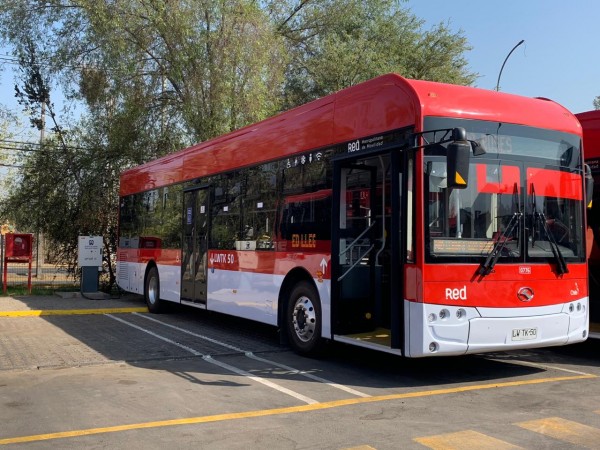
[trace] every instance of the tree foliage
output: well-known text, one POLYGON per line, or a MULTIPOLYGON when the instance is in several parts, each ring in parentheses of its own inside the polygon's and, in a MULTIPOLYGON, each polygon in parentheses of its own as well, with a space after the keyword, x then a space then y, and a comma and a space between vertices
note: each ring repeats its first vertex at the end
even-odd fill
MULTIPOLYGON (((0 34, 19 59, 22 71, 15 90, 25 110, 38 110, 44 104, 52 126, 42 148, 22 160, 24 167, 1 207, 1 213, 18 221, 20 227, 35 227, 51 238, 66 260, 73 252, 79 234, 100 234, 106 237, 106 248, 114 253, 119 171, 172 152, 188 144, 201 141, 263 119, 278 112, 387 72, 396 72, 408 77, 470 85, 477 76, 468 69, 465 53, 470 48, 462 32, 452 32, 445 23, 424 31, 422 22, 396 0, 5 0, 0 4, 0 34), (76 109, 77 120, 68 120, 53 107, 51 86, 59 87, 76 109), (36 214, 20 214, 15 205, 24 205, 36 214)), ((32 115, 32 126, 42 127, 38 115, 32 115)))

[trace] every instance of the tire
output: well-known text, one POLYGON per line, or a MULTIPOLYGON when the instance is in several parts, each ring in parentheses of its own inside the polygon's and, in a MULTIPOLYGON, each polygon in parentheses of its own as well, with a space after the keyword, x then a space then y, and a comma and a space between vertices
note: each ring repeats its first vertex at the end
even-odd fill
POLYGON ((322 319, 321 306, 318 294, 315 288, 309 282, 301 281, 294 286, 289 295, 286 308, 285 323, 290 344, 297 353, 305 355, 315 355, 319 353, 322 348, 322 319))
POLYGON ((158 271, 156 267, 151 267, 148 272, 146 276, 145 283, 144 295, 145 299, 148 309, 151 313, 157 314, 161 312, 163 308, 162 303, 160 299, 160 283, 159 278, 158 271))

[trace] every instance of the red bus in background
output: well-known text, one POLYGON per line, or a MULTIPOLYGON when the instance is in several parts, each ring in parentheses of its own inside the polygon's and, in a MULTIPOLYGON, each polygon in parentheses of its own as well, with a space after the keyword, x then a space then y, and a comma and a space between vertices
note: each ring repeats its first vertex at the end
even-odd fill
POLYGON ((121 176, 117 281, 123 290, 143 294, 151 312, 159 312, 167 301, 245 318, 279 327, 297 353, 315 352, 326 339, 411 357, 464 354, 559 345, 584 341, 588 336, 588 274, 585 247, 585 203, 580 124, 572 114, 554 102, 474 88, 406 79, 391 73, 338 92, 263 121, 123 172, 121 176), (149 235, 161 244, 156 248, 137 248, 149 235))
POLYGON ((588 211, 587 220, 587 250, 589 266, 590 306, 590 337, 600 338, 600 109, 575 114, 581 124, 583 132, 583 141, 585 161, 590 168, 594 183, 594 189, 591 207, 588 211))

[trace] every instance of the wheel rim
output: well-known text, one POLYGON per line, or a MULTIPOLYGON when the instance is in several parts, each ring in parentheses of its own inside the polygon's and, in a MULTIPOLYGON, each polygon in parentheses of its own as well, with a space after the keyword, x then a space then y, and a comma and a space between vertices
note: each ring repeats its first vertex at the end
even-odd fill
POLYGON ((317 319, 314 306, 309 297, 301 296, 296 300, 292 314, 292 321, 295 333, 299 340, 303 342, 309 342, 314 337, 317 324, 317 319))
POLYGON ((148 283, 148 299, 149 303, 153 305, 156 303, 158 296, 158 282, 156 277, 155 276, 151 276, 148 283))

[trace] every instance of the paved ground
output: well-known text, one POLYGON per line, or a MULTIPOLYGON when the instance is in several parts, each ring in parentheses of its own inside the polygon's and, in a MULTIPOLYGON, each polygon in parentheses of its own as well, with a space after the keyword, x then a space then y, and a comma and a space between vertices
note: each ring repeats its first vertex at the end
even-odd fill
POLYGON ((145 307, 144 299, 140 296, 128 294, 118 297, 112 297, 97 299, 92 299, 84 298, 79 292, 58 292, 57 294, 44 296, 20 296, 16 297, 4 296, 0 296, 0 315, 7 311, 50 310, 69 310, 88 309, 109 308, 132 307, 145 307))
POLYGON ((401 449, 563 449, 600 448, 600 353, 597 341, 575 346, 463 357, 410 360, 333 343, 323 359, 300 358, 280 343, 274 328, 189 308, 175 308, 171 314, 149 315, 140 296, 101 300, 27 296, 16 298, 0 297, 0 444, 30 449, 78 448, 148 448, 273 449, 389 450, 401 449))
POLYGON ((147 312, 145 304, 140 296, 127 296, 97 300, 86 298, 77 293, 67 293, 62 296, 38 296, 0 297, 0 318, 3 318, 0 328, 0 370, 6 370, 31 368, 76 366, 110 361, 110 356, 104 355, 98 345, 90 346, 85 340, 98 340, 104 337, 105 345, 115 344, 115 337, 95 326, 91 327, 90 315, 133 312, 147 312), (72 315, 68 329, 56 325, 56 321, 67 323, 59 318, 72 315), (24 317, 44 317, 45 320, 30 321, 18 320, 24 317))

